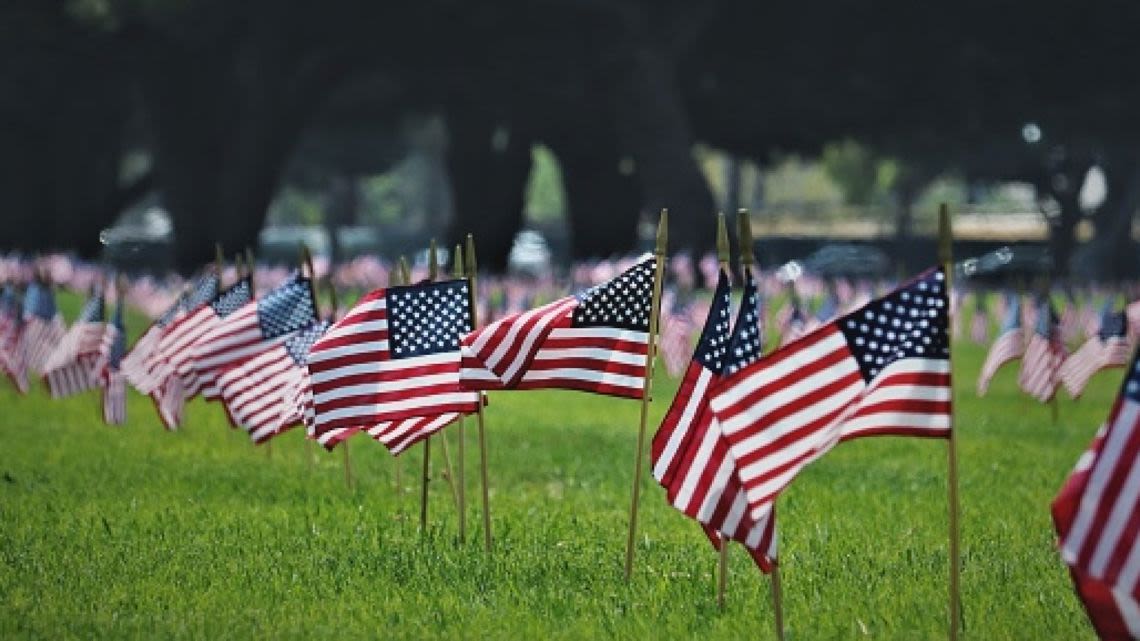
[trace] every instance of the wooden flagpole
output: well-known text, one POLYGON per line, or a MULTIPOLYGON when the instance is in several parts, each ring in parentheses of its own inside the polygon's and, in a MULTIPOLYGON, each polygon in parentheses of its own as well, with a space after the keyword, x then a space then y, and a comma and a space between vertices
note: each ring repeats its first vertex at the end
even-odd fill
POLYGON ((668 210, 662 209, 658 224, 654 254, 656 262, 650 312, 648 341, 641 403, 639 429, 635 457, 630 513, 624 572, 626 581, 631 580, 634 558, 637 517, 641 480, 641 470, 643 465, 644 445, 654 365, 656 355, 661 293, 665 262, 667 240, 668 210))
MULTIPOLYGON (((725 610, 728 567, 728 540, 718 534, 719 538, 719 556, 716 600, 718 609, 725 610)), ((724 213, 718 213, 716 240, 719 267, 725 274, 729 273, 731 255, 724 213)))
MULTIPOLYGON (((739 252, 742 272, 751 270, 755 264, 754 243, 750 217, 747 209, 738 209, 738 240, 740 245, 739 252)), ((782 596, 779 565, 778 560, 773 559, 772 570, 770 574, 771 586, 771 597, 774 616, 775 633, 778 641, 784 641, 785 637, 783 621, 782 596)))
MULTIPOLYGON (((465 466, 466 456, 465 419, 462 415, 459 419, 458 432, 459 437, 458 456, 458 477, 456 481, 459 518, 459 540, 461 544, 466 542, 466 487, 465 466)), ((457 243, 454 250, 452 275, 456 278, 464 278, 464 271, 461 245, 457 243)), ((472 311, 475 309, 474 297, 472 295, 472 311)))
POLYGON ((221 243, 215 243, 215 266, 216 276, 218 280, 219 291, 220 290, 224 267, 225 265, 225 261, 223 249, 221 243))
MULTIPOLYGON (((485 422, 482 398, 482 392, 479 393, 480 399, 477 405, 477 423, 480 454, 482 490, 482 498, 485 552, 490 554, 492 546, 488 474, 487 450, 485 432, 485 422)), ((465 257, 466 275, 468 280, 471 311, 471 323, 473 331, 478 325, 477 270, 477 266, 473 234, 468 234, 466 240, 465 257)))
MULTIPOLYGON (((449 448, 447 435, 444 431, 440 431, 438 435, 444 462, 444 469, 443 476, 449 487, 457 512, 459 506, 457 493, 453 479, 454 475, 449 448)), ((435 240, 431 239, 429 255, 429 278, 433 281, 438 280, 440 273, 440 267, 437 246, 435 240)))
MULTIPOLYGON (((958 471, 956 445, 957 438, 953 410, 953 392, 951 388, 951 404, 950 433, 948 441, 948 494, 950 575, 949 588, 949 639, 955 641, 959 638, 959 628, 961 612, 960 601, 960 561, 958 471)), ((948 295, 951 291, 953 274, 952 229, 948 206, 944 202, 939 209, 939 258, 945 272, 945 286, 948 295)), ((951 337, 947 336, 948 345, 952 346, 949 352, 949 360, 952 371, 953 351, 951 337)))

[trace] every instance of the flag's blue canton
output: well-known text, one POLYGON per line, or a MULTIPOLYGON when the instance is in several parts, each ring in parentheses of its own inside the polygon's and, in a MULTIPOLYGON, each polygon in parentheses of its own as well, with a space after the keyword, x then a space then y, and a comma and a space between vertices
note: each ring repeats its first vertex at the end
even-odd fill
POLYGON ((54 295, 50 287, 42 284, 33 282, 28 288, 24 303, 24 314, 28 317, 35 316, 45 320, 49 320, 55 317, 57 312, 54 295))
POLYGON ((317 320, 316 311, 310 279, 302 277, 295 278, 274 290, 258 301, 257 306, 258 319, 263 337, 269 339, 284 335, 308 326, 317 320))
POLYGON ((217 297, 219 290, 219 280, 217 276, 212 274, 207 274, 198 278, 185 299, 185 305, 186 309, 191 310, 195 309, 202 305, 210 302, 217 297))
POLYGON ((444 352, 458 351, 461 337, 471 331, 471 315, 467 282, 463 279, 435 283, 427 283, 409 286, 389 287, 386 291, 386 298, 389 332, 390 354, 392 359, 410 358, 444 352))
POLYGON ((728 374, 732 374, 759 359, 762 355, 763 343, 760 321, 759 293, 750 269, 745 268, 745 282, 741 305, 737 318, 729 348, 729 361, 726 369, 728 374))
POLYGON ((11 284, 4 286, 3 292, 0 296, 0 311, 10 315, 19 316, 18 312, 21 308, 21 304, 17 293, 11 284))
POLYGON ((651 258, 635 266, 616 278, 594 287, 578 295, 579 303, 573 312, 572 322, 575 327, 612 327, 647 332, 649 327, 653 282, 657 258, 651 258))
POLYGON ((721 375, 727 362, 728 348, 730 337, 730 299, 731 291, 726 274, 722 270, 719 275, 717 286, 714 293, 710 310, 695 351, 694 359, 715 375, 721 375))
POLYGON ((1133 402, 1140 403, 1140 351, 1136 351, 1133 356, 1129 367, 1128 374, 1123 383, 1122 395, 1126 397, 1133 402))
POLYGON ((839 327, 860 367, 864 380, 869 382, 885 367, 897 360, 910 357, 942 359, 949 359, 948 324, 948 301, 943 272, 940 268, 928 272, 902 288, 840 319, 839 327))
POLYGON ((1125 336, 1127 327, 1126 314, 1123 312, 1102 314, 1098 334, 1101 341, 1105 341, 1111 338, 1120 338, 1125 336))
POLYGON ((126 351, 126 339, 125 328, 123 320, 123 299, 120 297, 116 304, 112 318, 112 325, 117 330, 114 337, 108 357, 108 366, 114 369, 118 369, 120 363, 126 351))
POLYGON ((248 279, 243 279, 220 294, 210 303, 216 313, 220 318, 224 318, 231 314, 252 300, 252 289, 248 279))
POLYGON ((307 328, 303 329, 293 337, 287 340, 284 346, 286 351, 293 359, 298 367, 305 367, 308 362, 308 356, 311 346, 327 331, 331 324, 327 321, 322 321, 313 324, 307 328))
POLYGON ((1051 338, 1057 330, 1058 317, 1051 303, 1047 297, 1042 297, 1038 303, 1038 312, 1035 332, 1039 335, 1046 338, 1051 338))
POLYGON ((105 322, 104 298, 101 292, 99 293, 94 293, 89 297, 77 318, 76 322, 105 322))
POLYGON ((1020 328, 1021 324, 1021 305, 1020 296, 1015 293, 1007 293, 1005 297, 1006 299, 1006 317, 1003 322, 1002 331, 1003 334, 1014 330, 1020 328))

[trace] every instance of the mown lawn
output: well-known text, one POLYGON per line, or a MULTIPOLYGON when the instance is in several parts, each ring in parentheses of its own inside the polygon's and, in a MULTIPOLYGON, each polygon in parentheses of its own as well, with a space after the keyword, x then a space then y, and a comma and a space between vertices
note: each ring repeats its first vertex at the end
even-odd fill
MULTIPOLYGON (((638 409, 634 402, 561 392, 493 393, 487 415, 495 550, 488 558, 481 549, 476 430, 467 422, 468 541, 458 544, 455 507, 445 481, 432 482, 430 529, 419 532, 419 448, 394 461, 381 446, 363 439, 350 442, 356 487, 345 489, 340 453, 310 452, 298 431, 279 438, 270 455, 228 428, 220 408, 196 402, 182 432, 164 433, 147 399, 132 395, 126 427, 103 427, 94 395, 54 403, 40 390, 22 398, 0 383, 0 638, 632 638, 773 639, 769 584, 738 547, 732 551, 727 611, 717 611, 714 600, 716 556, 696 526, 666 505, 662 491, 645 475, 634 581, 624 583, 622 568, 638 409), (394 483, 398 463, 403 487, 394 483)), ((942 442, 880 438, 842 445, 806 470, 779 502, 783 590, 788 639, 934 639, 946 637, 947 553, 946 446, 942 442)), ((964 631, 973 640, 1094 638, 1057 554, 1047 506, 1107 412, 1121 372, 1100 374, 1081 401, 1061 400, 1056 425, 1049 410, 1017 394, 1013 369, 1001 371, 988 398, 978 400, 972 388, 984 352, 964 343, 955 353, 961 469, 964 631)), ((677 384, 659 376, 651 416, 652 432, 677 384)), ((451 456, 457 456, 457 430, 448 429, 451 456)), ((132 316, 133 334, 143 321, 132 316)))

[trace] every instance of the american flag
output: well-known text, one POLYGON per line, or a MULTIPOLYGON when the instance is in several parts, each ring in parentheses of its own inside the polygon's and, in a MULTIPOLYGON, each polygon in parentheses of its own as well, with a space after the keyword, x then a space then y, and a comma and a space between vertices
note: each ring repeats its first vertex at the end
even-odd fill
POLYGON ((1009 292, 1005 296, 1005 318, 999 334, 989 350, 977 382, 977 391, 979 396, 983 396, 987 393, 990 382, 1000 367, 1006 363, 1022 357, 1025 347, 1020 298, 1016 293, 1009 292))
POLYGON ((140 393, 151 394, 155 388, 163 383, 161 371, 165 369, 164 364, 158 350, 162 338, 174 322, 189 312, 196 310, 214 299, 218 295, 219 281, 215 274, 206 274, 198 278, 193 286, 175 301, 143 334, 123 359, 121 369, 126 378, 140 393))
POLYGON ((189 389, 191 395, 199 389, 205 398, 212 400, 221 398, 214 382, 222 372, 285 342, 296 332, 317 322, 315 299, 310 279, 296 274, 293 278, 255 301, 251 301, 218 323, 194 344, 189 364, 196 386, 189 389))
POLYGON ((49 358, 63 339, 66 332, 66 327, 56 307, 54 293, 50 285, 34 280, 28 287, 24 299, 24 327, 21 336, 21 349, 24 355, 26 365, 31 371, 42 374, 45 370, 49 358))
POLYGON ((223 320, 252 300, 252 287, 249 279, 243 279, 216 296, 208 303, 199 306, 172 322, 162 335, 152 358, 153 382, 147 386, 165 426, 169 429, 175 429, 180 425, 185 400, 192 397, 198 390, 191 365, 194 346, 223 320))
POLYGON ((1059 328, 1062 344, 1070 344, 1079 339, 1082 331, 1080 307, 1078 302, 1071 291, 1067 291, 1064 298, 1064 308, 1061 313, 1059 321, 1059 328))
POLYGON ((8 377, 21 395, 29 390, 26 372, 26 364, 21 343, 21 336, 23 331, 22 302, 14 286, 6 284, 0 296, 0 368, 8 377))
POLYGON ((971 327, 970 336, 972 341, 977 344, 982 345, 987 344, 989 337, 989 316, 985 301, 985 292, 978 291, 974 293, 975 303, 974 312, 971 321, 971 327))
POLYGON ((1087 383, 1095 373, 1102 369, 1125 366, 1131 354, 1131 346, 1126 336, 1127 326, 1124 312, 1113 312, 1113 301, 1105 302, 1098 333, 1089 339, 1062 363, 1058 375, 1062 383, 1072 398, 1080 397, 1087 383))
POLYGON ((563 388, 631 398, 642 398, 648 350, 651 304, 657 258, 649 257, 615 277, 576 296, 565 297, 538 308, 501 319, 463 338, 462 382, 466 389, 530 389, 563 388))
POLYGON ((949 359, 948 301, 943 270, 931 269, 911 282, 726 377, 714 393, 710 403, 730 445, 753 518, 759 520, 768 515, 777 496, 804 466, 823 455, 841 440, 878 435, 903 435, 946 438, 951 430, 951 379, 949 359))
POLYGON ((1140 365, 1134 355, 1118 397, 1107 420, 1054 501, 1052 508, 1054 521, 1060 538, 1060 556, 1070 568, 1078 592, 1084 601, 1091 620, 1101 639, 1140 639, 1140 540, 1137 536, 1137 525, 1140 521, 1140 400, 1140 365))
POLYGON ((102 291, 95 291, 88 299, 75 322, 67 331, 45 366, 44 379, 53 398, 60 398, 81 393, 96 387, 98 382, 96 367, 100 358, 99 354, 107 328, 105 320, 105 303, 102 291))
POLYGON ((1034 331, 1026 346, 1019 373, 1018 382, 1022 390, 1040 402, 1048 402, 1053 398, 1060 383, 1058 373, 1066 357, 1066 350, 1061 339, 1057 316, 1048 298, 1043 296, 1038 302, 1034 331))
POLYGON ((126 420, 126 379, 121 370, 121 364, 126 348, 126 336, 123 315, 125 292, 119 291, 111 322, 108 323, 103 342, 100 348, 99 361, 96 367, 103 389, 103 417, 106 425, 122 425, 126 420))
POLYGON ((713 544, 719 547, 723 537, 743 543, 763 571, 768 572, 776 556, 774 518, 769 514, 757 522, 748 515, 747 502, 736 474, 736 462, 707 401, 724 374, 734 372, 760 358, 762 350, 758 294, 750 273, 746 271, 746 283, 740 312, 734 332, 729 331, 730 288, 725 273, 721 273, 701 336, 679 389, 653 440, 651 454, 654 476, 666 490, 669 501, 676 508, 701 523, 713 544))
POLYGON ((298 424, 302 418, 293 410, 291 394, 306 382, 307 374, 306 368, 309 348, 328 330, 329 322, 316 322, 294 334, 283 342, 275 342, 259 354, 223 372, 217 379, 217 387, 231 422, 247 431, 254 442, 260 444, 298 424))
POLYGON ((333 430, 367 428, 390 421, 476 411, 480 396, 460 388, 460 337, 471 330, 470 290, 466 280, 445 281, 379 289, 367 295, 311 347, 308 365, 313 407, 313 436, 318 439, 333 430))

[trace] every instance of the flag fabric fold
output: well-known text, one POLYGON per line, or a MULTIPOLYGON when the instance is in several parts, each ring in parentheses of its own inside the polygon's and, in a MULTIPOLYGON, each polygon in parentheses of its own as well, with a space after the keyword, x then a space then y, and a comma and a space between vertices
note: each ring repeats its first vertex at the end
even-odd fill
POLYGON ((616 277, 575 296, 569 296, 540 307, 503 318, 463 337, 461 378, 464 388, 474 390, 525 389, 569 389, 630 398, 642 398, 648 350, 651 304, 657 258, 649 256, 616 277))
POLYGON ((259 354, 223 372, 217 379, 217 387, 224 406, 232 423, 248 432, 254 443, 263 443, 302 422, 301 410, 295 403, 294 396, 299 388, 307 384, 307 364, 309 348, 328 330, 331 323, 320 321, 300 330, 283 342, 275 342, 259 354))
POLYGON ((1052 505, 1052 515, 1059 538, 1060 555, 1069 568, 1077 592, 1093 625, 1102 640, 1140 639, 1140 546, 1137 539, 1137 528, 1140 523, 1139 495, 1140 458, 1140 363, 1133 357, 1119 395, 1108 417, 1087 451, 1082 455, 1052 505))
POLYGON ((114 312, 106 330, 99 354, 99 360, 96 366, 97 377, 102 387, 102 398, 103 420, 106 425, 120 425, 126 422, 126 378, 121 369, 121 363, 126 350, 126 337, 123 313, 125 293, 119 290, 114 312))
POLYGON ((803 468, 843 440, 876 435, 896 435, 948 438, 951 427, 951 378, 949 362, 948 301, 944 272, 938 267, 860 309, 824 325, 817 330, 724 378, 709 402, 730 446, 752 518, 759 521, 768 515, 777 496, 803 468))

